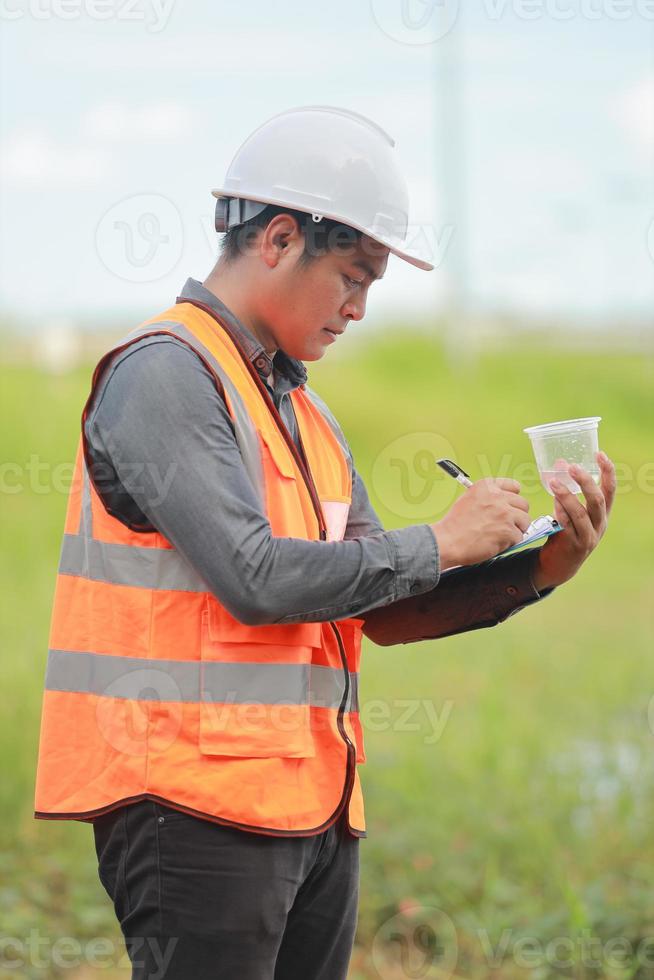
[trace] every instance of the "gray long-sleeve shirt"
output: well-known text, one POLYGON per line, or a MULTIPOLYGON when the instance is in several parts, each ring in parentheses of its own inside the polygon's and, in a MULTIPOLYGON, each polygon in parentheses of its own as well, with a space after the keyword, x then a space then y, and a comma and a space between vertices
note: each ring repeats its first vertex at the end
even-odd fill
MULTIPOLYGON (((236 619, 251 625, 331 620, 353 616, 436 588, 440 575, 438 544, 428 523, 385 532, 376 514, 349 452, 353 486, 352 501, 343 542, 320 542, 274 537, 242 461, 231 418, 209 372, 190 348, 170 337, 143 338, 113 358, 100 379, 85 425, 94 483, 114 514, 135 530, 159 530, 201 574, 209 589, 236 619)), ((180 295, 210 306, 237 331, 241 344, 265 383, 292 437, 297 443, 297 426, 289 392, 307 380, 305 365, 279 350, 271 359, 256 338, 215 296, 195 280, 189 279, 180 295)), ((518 586, 510 586, 511 612, 540 598, 528 574, 531 565, 519 560, 514 567, 518 586)), ((323 401, 307 386, 307 391, 336 430, 338 424, 323 401)))

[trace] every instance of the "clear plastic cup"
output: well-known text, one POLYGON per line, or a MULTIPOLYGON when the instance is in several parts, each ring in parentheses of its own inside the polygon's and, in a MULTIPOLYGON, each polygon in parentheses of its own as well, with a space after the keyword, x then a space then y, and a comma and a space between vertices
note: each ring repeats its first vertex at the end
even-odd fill
POLYGON ((529 427, 522 430, 530 437, 542 484, 548 493, 554 495, 549 483, 553 479, 558 480, 575 494, 581 493, 582 489, 568 473, 569 465, 576 464, 584 468, 598 484, 600 479, 600 470, 595 455, 598 451, 598 424, 602 417, 589 417, 544 424, 529 427))

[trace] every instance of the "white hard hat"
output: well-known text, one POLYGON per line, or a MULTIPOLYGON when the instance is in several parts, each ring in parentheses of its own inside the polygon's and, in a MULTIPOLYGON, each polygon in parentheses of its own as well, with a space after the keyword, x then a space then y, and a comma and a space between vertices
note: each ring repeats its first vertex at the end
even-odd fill
POLYGON ((399 257, 422 269, 432 270, 434 265, 407 245, 408 223, 408 189, 393 152, 394 141, 381 127, 363 115, 341 108, 326 106, 309 106, 290 109, 273 117, 256 129, 239 148, 229 167, 223 186, 211 192, 217 198, 216 229, 226 231, 256 215, 269 203, 312 214, 317 222, 324 218, 333 219, 364 233, 399 257))

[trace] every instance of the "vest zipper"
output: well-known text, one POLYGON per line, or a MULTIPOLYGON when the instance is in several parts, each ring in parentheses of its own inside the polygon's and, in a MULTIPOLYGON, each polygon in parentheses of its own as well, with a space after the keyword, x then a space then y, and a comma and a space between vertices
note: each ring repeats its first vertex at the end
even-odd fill
POLYGON ((337 816, 348 807, 354 783, 356 764, 356 748, 345 730, 344 721, 345 708, 349 699, 351 682, 346 655, 340 632, 335 622, 328 621, 334 631, 338 644, 345 680, 345 691, 337 715, 337 726, 340 734, 347 747, 347 758, 346 777, 343 795, 337 811, 337 816))
MULTIPOLYGON (((326 528, 324 525, 324 516, 319 502, 319 498, 317 492, 309 466, 305 448, 302 439, 300 428, 296 418, 297 432, 298 442, 303 462, 305 466, 307 486, 313 489, 313 493, 320 509, 319 522, 319 530, 320 540, 326 541, 327 536, 326 528)), ((292 401, 290 409, 294 411, 292 401)), ((316 506, 314 502, 314 510, 316 506)))
MULTIPOLYGON (((223 322, 212 308, 199 301, 178 297, 177 303, 186 302, 204 311, 223 328, 236 348, 266 402, 281 433, 299 468, 310 495, 318 522, 320 540, 326 540, 326 527, 318 495, 308 465, 302 457, 304 450, 298 423, 298 439, 302 449, 302 455, 295 444, 265 385, 241 345, 232 328, 223 322)), ((346 655, 340 632, 335 622, 328 621, 334 631, 338 644, 344 674, 345 690, 337 715, 337 727, 341 736, 347 747, 347 760, 345 784, 341 800, 335 813, 337 817, 348 806, 354 782, 356 759, 356 750, 344 727, 343 720, 350 689, 350 678, 346 655)))

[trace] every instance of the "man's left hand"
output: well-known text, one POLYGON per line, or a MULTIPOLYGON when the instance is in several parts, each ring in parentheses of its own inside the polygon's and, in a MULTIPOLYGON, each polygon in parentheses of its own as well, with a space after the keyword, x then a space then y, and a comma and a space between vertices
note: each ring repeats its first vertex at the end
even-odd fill
POLYGON ((564 583, 574 576, 583 563, 597 546, 605 531, 616 491, 615 466, 605 453, 596 453, 601 475, 599 487, 585 469, 574 464, 569 467, 569 474, 581 488, 585 498, 585 508, 577 496, 557 481, 553 480, 550 485, 554 495, 556 518, 565 529, 551 536, 539 551, 539 558, 534 570, 533 581, 537 591, 564 583))

